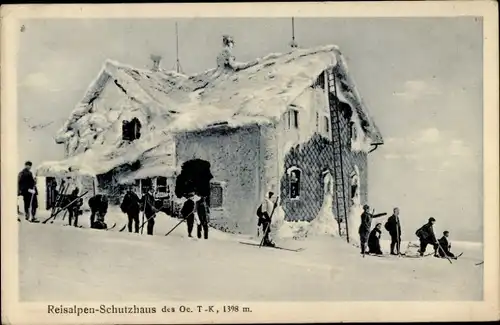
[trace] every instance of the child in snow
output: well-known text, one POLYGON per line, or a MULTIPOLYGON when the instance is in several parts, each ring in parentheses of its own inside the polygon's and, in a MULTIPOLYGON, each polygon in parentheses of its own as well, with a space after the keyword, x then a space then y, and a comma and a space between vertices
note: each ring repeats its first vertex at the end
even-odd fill
POLYGON ((78 227, 78 218, 81 213, 80 209, 83 204, 83 199, 79 197, 79 189, 75 188, 67 198, 66 201, 65 205, 68 205, 67 209, 69 216, 69 226, 71 226, 72 224, 73 219, 74 221, 73 226, 78 227))
POLYGON ((36 212, 38 205, 37 195, 36 180, 31 171, 32 165, 31 161, 26 161, 24 169, 18 174, 18 196, 22 196, 23 198, 25 217, 26 220, 30 221, 30 215, 32 222, 37 222, 37 219, 35 218, 36 212))
POLYGON ((202 229, 204 234, 204 239, 208 239, 208 226, 209 212, 209 208, 205 197, 201 197, 197 202, 196 200, 196 210, 199 222, 197 226, 197 237, 201 239, 202 233, 202 229))
POLYGON ((434 251, 434 255, 437 256, 437 251, 438 247, 437 240, 434 233, 433 226, 436 221, 432 216, 430 219, 429 217, 428 223, 427 223, 417 230, 415 234, 419 238, 420 242, 420 251, 419 249, 420 256, 423 256, 426 250, 427 245, 433 245, 434 251))
POLYGON ((451 245, 448 240, 449 235, 449 231, 443 231, 443 236, 438 242, 440 246, 440 249, 438 249, 439 256, 443 258, 447 256, 448 257, 454 259, 456 259, 455 255, 450 251, 451 247, 451 245))
POLYGON ((90 223, 90 228, 101 229, 105 229, 108 227, 104 221, 107 213, 108 207, 108 200, 106 195, 101 194, 97 194, 89 199, 88 204, 91 210, 90 223), (96 219, 97 216, 97 221, 96 219))
POLYGON ((184 203, 182 208, 181 209, 181 216, 186 220, 188 233, 188 237, 192 237, 192 232, 194 224, 196 207, 194 199, 194 193, 190 193, 187 195, 187 199, 184 203))
POLYGON ((382 213, 374 215, 368 212, 370 208, 366 203, 363 207, 364 212, 362 213, 361 218, 361 224, 359 228, 358 232, 360 236, 361 254, 365 254, 366 246, 370 232, 372 219, 387 215, 387 213, 382 213))
POLYGON ((383 254, 381 250, 380 244, 381 230, 382 225, 381 223, 377 223, 375 227, 371 232, 369 236, 368 242, 369 252, 371 254, 381 255, 383 254))

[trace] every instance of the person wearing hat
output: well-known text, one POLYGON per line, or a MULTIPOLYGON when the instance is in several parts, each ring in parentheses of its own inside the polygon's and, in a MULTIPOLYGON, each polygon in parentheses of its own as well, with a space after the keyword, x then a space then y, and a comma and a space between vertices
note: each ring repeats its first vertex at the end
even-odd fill
POLYGON ((261 205, 261 217, 259 222, 262 227, 263 241, 263 245, 273 247, 275 245, 269 237, 270 232, 271 220, 273 212, 277 205, 277 199, 274 203, 272 200, 274 196, 274 192, 270 191, 264 199, 261 205))
POLYGON ((455 255, 450 251, 451 247, 451 245, 448 240, 449 235, 449 231, 444 231, 443 233, 443 237, 439 239, 439 241, 438 242, 441 248, 438 251, 439 256, 443 258, 447 256, 447 257, 451 258, 456 259, 455 255))
POLYGON ((25 219, 32 222, 37 222, 37 219, 35 218, 37 207, 38 207, 36 181, 31 171, 32 165, 32 161, 26 161, 24 168, 18 175, 18 195, 23 197, 24 210, 25 214, 25 219))
POLYGON ((433 227, 436 221, 434 217, 430 217, 427 223, 418 229, 415 234, 419 238, 420 242, 420 248, 419 252, 420 256, 423 256, 426 250, 427 245, 433 245, 434 251, 434 255, 437 256, 437 250, 439 246, 434 232, 433 227))
POLYGON ((382 225, 381 223, 377 223, 375 227, 370 233, 368 241, 368 245, 369 251, 370 254, 381 255, 383 254, 381 250, 380 243, 381 231, 382 225))
POLYGON ((133 186, 130 186, 124 197, 120 207, 123 213, 127 214, 128 218, 128 231, 131 233, 133 229, 132 227, 134 226, 135 233, 139 233, 139 217, 141 209, 140 208, 141 201, 137 195, 133 190, 133 186))
POLYGON ((361 218, 361 223, 359 227, 358 234, 359 232, 360 238, 361 254, 365 255, 366 246, 369 236, 371 228, 372 219, 387 215, 387 213, 381 213, 374 215, 368 212, 370 208, 366 203, 363 207, 364 212, 362 213, 361 218))

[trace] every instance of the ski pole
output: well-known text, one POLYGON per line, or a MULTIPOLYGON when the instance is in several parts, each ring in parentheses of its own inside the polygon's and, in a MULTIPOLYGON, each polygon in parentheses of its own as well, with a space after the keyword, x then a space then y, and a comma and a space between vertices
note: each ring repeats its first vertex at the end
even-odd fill
POLYGON ((439 249, 441 249, 441 250, 446 258, 447 258, 451 265, 452 264, 453 264, 450 258, 449 258, 444 250, 437 240, 436 239, 436 244, 437 244, 439 249))
POLYGON ((181 223, 185 221, 185 219, 181 219, 181 221, 178 221, 180 222, 176 225, 168 232, 167 233, 165 236, 167 236, 175 230, 181 223))
POLYGON ((71 205, 82 197, 88 193, 88 190, 81 195, 62 208, 58 210, 58 211, 48 218, 42 222, 44 224, 48 222, 50 220, 54 218, 62 211, 66 209, 67 209, 67 207, 71 205))

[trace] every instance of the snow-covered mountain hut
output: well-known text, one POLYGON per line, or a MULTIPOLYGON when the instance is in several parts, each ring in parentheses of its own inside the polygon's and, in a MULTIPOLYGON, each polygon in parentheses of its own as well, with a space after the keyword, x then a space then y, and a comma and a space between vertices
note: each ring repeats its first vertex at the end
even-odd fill
POLYGON ((192 159, 201 159, 210 163, 212 176, 210 200, 212 226, 238 233, 255 233, 257 208, 268 191, 272 191, 281 197, 274 219, 279 220, 339 224, 339 230, 344 234, 349 212, 357 214, 361 204, 366 203, 368 196, 367 155, 384 143, 381 134, 369 113, 348 71, 344 57, 335 45, 307 49, 296 49, 286 54, 271 54, 246 64, 234 62, 230 48, 225 48, 217 59, 217 68, 191 76, 164 71, 156 64, 153 70, 140 70, 108 60, 102 70, 55 139, 65 145, 67 158, 61 162, 47 162, 38 168, 39 176, 71 171, 96 176, 96 189, 110 194, 121 193, 124 184, 133 183, 140 187, 141 182, 157 183, 173 182, 180 165, 192 159), (124 140, 122 131, 123 121, 140 120, 140 139, 124 140))

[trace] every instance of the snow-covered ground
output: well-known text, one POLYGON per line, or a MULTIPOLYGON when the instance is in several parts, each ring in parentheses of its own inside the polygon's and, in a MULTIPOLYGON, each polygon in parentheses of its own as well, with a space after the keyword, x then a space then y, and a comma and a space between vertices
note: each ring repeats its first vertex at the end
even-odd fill
MULTIPOLYGON (((58 300, 63 301, 156 301, 160 300, 179 301, 197 300, 268 301, 322 301, 457 300, 481 300, 483 289, 483 268, 474 264, 483 260, 482 244, 454 242, 454 251, 464 253, 463 257, 453 263, 430 256, 421 259, 393 257, 382 258, 361 256, 358 249, 341 239, 327 236, 308 237, 304 240, 282 239, 276 241, 280 246, 305 249, 299 253, 244 245, 238 242, 257 240, 228 234, 212 229, 208 240, 188 239, 186 233, 186 225, 182 224, 168 237, 163 236, 179 221, 162 214, 158 214, 154 237, 117 231, 126 223, 126 216, 112 209, 107 216, 108 226, 117 221, 117 227, 109 231, 63 226, 60 219, 48 224, 19 223, 19 249, 20 297, 22 301, 58 300)), ((88 228, 88 213, 81 218, 80 224, 88 228)), ((382 241, 383 249, 387 250, 389 244, 382 241)))

